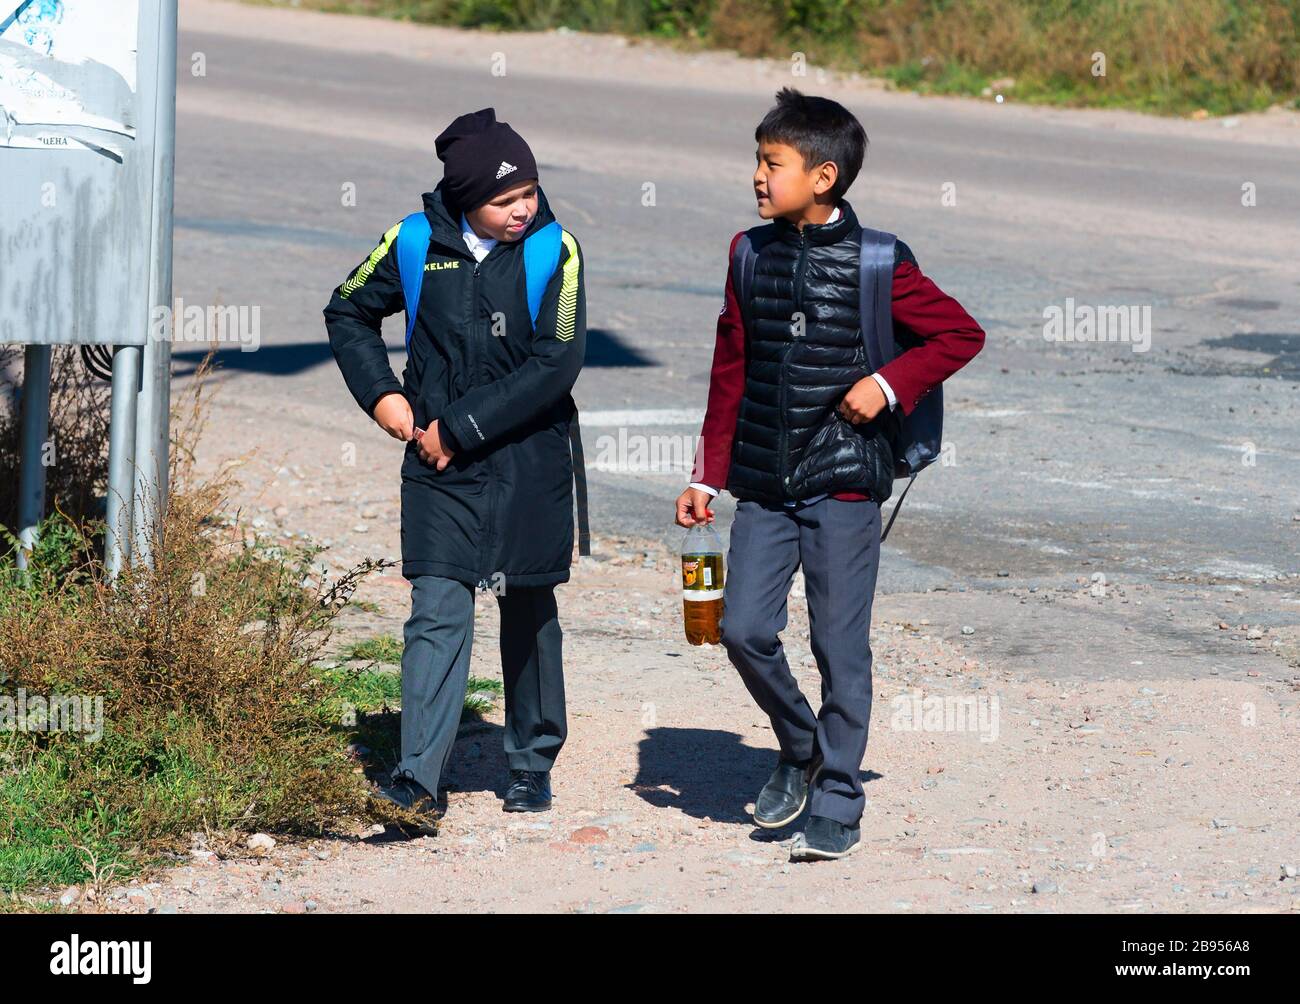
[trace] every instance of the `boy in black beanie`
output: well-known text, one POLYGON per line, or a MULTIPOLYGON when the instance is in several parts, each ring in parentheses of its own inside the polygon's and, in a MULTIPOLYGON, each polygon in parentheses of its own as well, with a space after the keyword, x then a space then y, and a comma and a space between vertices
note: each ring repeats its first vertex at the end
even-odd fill
POLYGON ((424 194, 424 209, 391 228, 372 252, 335 291, 324 313, 333 354, 356 401, 386 432, 407 444, 401 471, 403 573, 413 585, 402 663, 402 751, 386 798, 424 817, 420 832, 431 832, 438 813, 436 796, 455 741, 469 670, 476 586, 492 589, 499 601, 505 702, 505 746, 510 774, 504 801, 505 811, 543 811, 551 807, 550 769, 566 737, 560 630, 553 586, 569 579, 573 542, 573 463, 570 434, 577 417, 571 394, 585 351, 585 297, 579 244, 555 219, 538 183, 537 165, 526 141, 487 108, 458 117, 435 141, 445 174, 433 192, 424 194), (401 383, 392 375, 380 322, 406 307, 408 360, 401 383))

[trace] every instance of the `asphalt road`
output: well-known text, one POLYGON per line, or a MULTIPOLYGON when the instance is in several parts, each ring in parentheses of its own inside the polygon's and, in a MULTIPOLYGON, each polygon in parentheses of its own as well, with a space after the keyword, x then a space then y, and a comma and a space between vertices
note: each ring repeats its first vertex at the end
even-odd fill
MULTIPOLYGON (((807 79, 789 82, 845 100, 872 137, 867 166, 848 196, 861 218, 908 241, 924 270, 964 303, 989 333, 985 351, 947 386, 949 460, 922 474, 889 541, 883 591, 1070 583, 1082 576, 1253 592, 1260 621, 1295 623, 1300 502, 1300 147, 1282 126, 1151 122, 1136 116, 1052 111, 821 86, 807 79), (1151 308, 1149 351, 1132 342, 1049 342, 1044 336, 1044 308, 1076 304, 1151 308), (1242 205, 1246 185, 1254 185, 1255 205, 1242 205)), ((261 350, 222 352, 225 380, 215 424, 238 446, 261 437, 289 444, 355 437, 359 416, 331 360, 320 314, 330 291, 440 176, 432 139, 454 115, 490 104, 531 142, 556 214, 584 243, 590 352, 575 394, 583 413, 596 534, 672 539, 670 509, 685 474, 603 469, 600 459, 618 441, 681 453, 699 428, 730 236, 756 222, 750 188, 754 126, 772 101, 772 79, 717 73, 699 86, 650 72, 601 45, 579 60, 569 37, 529 42, 531 59, 553 41, 548 69, 494 76, 478 53, 409 27, 411 52, 377 51, 364 21, 311 17, 312 32, 258 31, 267 12, 204 2, 183 5, 177 151, 176 293, 188 303, 259 306, 261 350), (204 55, 206 76, 189 74, 195 53, 204 55), (345 186, 355 185, 356 205, 344 205, 345 186)), ((383 454, 393 481, 376 480, 372 493, 396 495, 396 450, 383 454)), ((387 329, 395 370, 402 365, 400 316, 387 329)), ((505 35, 493 44, 510 54, 524 43, 505 35)), ((179 352, 180 374, 193 365, 194 349, 179 352)))

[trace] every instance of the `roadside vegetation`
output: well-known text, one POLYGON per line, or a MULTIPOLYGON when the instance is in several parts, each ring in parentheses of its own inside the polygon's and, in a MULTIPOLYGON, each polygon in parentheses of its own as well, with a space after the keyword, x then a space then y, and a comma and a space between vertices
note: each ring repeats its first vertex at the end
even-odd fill
POLYGON ((1300 2, 1293 0, 834 0, 457 0, 251 0, 266 4, 372 15, 458 27, 509 30, 573 29, 662 39, 690 47, 734 50, 745 56, 788 60, 802 52, 808 65, 884 78, 900 88, 940 94, 1004 96, 1009 100, 1077 106, 1116 106, 1164 114, 1225 114, 1285 104, 1296 107, 1300 91, 1300 2), (1104 74, 1099 74, 1098 54, 1104 55, 1104 74))
MULTIPOLYGON (((12 533, 0 527, 0 908, 48 909, 51 895, 70 885, 101 889, 186 854, 197 833, 208 847, 234 849, 252 832, 307 836, 353 832, 363 819, 400 823, 402 814, 370 799, 367 779, 385 778, 400 747, 400 679, 395 666, 339 667, 333 639, 337 619, 364 578, 390 564, 372 560, 327 579, 312 544, 288 549, 251 533, 228 504, 233 482, 196 479, 191 466, 206 407, 200 378, 188 409, 175 413, 169 504, 152 565, 126 568, 114 582, 102 564, 103 528, 93 499, 63 492, 61 476, 51 477, 54 501, 72 501, 76 516, 58 507, 45 521, 26 570, 17 568, 12 533)), ((57 463, 90 471, 105 458, 90 437, 66 445, 57 463)), ((473 679, 465 702, 467 718, 488 710, 500 683, 473 679)), ((352 649, 400 660, 401 643, 387 637, 352 649)), ((12 425, 0 415, 0 434, 12 425)))
POLYGON ((193 833, 251 832, 322 833, 333 821, 362 812, 365 790, 346 751, 342 698, 312 667, 331 621, 366 568, 355 570, 332 584, 309 583, 311 551, 290 554, 233 536, 219 518, 222 495, 214 485, 172 492, 154 568, 130 568, 111 584, 86 533, 60 515, 49 518, 26 574, 7 560, 0 570, 0 691, 11 702, 9 726, 0 736, 0 890, 97 882, 128 875, 183 848, 193 833))

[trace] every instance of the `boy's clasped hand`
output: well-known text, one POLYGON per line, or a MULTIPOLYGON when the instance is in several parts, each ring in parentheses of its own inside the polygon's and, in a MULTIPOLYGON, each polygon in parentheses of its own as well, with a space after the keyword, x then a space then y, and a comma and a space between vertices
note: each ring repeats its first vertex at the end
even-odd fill
POLYGON ((888 404, 885 394, 876 380, 868 376, 853 385, 839 404, 837 410, 842 417, 853 424, 860 424, 873 420, 888 404))
POLYGON ((389 435, 404 442, 416 440, 420 459, 426 464, 435 466, 438 471, 444 470, 454 455, 443 447, 436 419, 426 431, 415 426, 412 409, 404 394, 390 393, 381 398, 374 408, 374 419, 389 435))

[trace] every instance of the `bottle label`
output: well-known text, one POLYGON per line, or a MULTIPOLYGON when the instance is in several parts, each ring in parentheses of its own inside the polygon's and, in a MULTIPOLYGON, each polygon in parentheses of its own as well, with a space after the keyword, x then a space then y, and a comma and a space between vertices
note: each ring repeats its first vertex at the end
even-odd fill
POLYGON ((683 598, 689 600, 710 600, 722 598, 724 580, 722 555, 714 553, 682 555, 682 578, 683 598))

